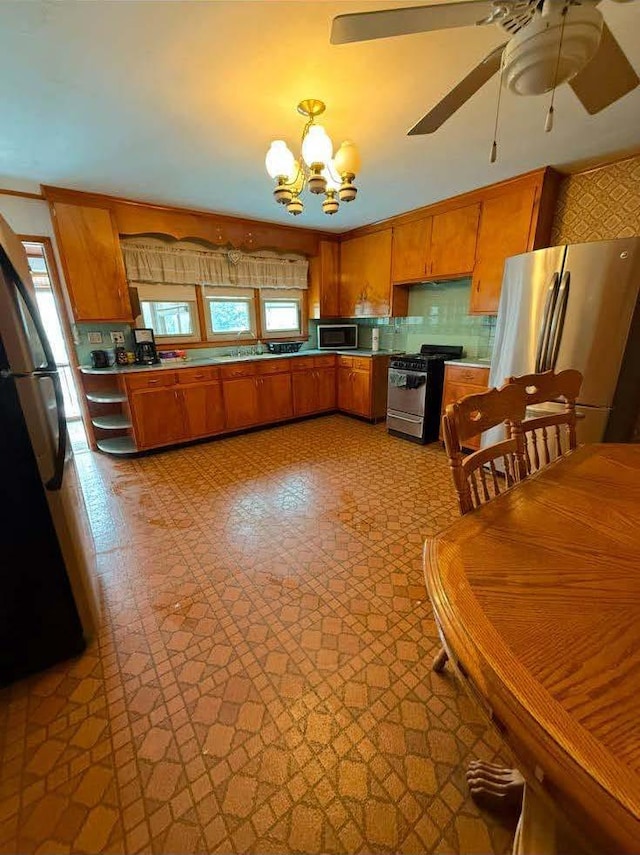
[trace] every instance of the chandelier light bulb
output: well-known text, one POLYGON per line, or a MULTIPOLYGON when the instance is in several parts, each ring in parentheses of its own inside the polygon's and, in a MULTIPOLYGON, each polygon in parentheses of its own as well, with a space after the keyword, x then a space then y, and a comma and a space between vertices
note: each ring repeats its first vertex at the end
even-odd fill
POLYGON ((265 161, 266 168, 269 175, 272 179, 277 179, 281 178, 286 179, 290 176, 293 170, 294 156, 283 140, 275 140, 271 144, 266 156, 265 161))
POLYGON ((337 172, 334 162, 332 162, 331 165, 333 167, 333 175, 329 165, 323 169, 321 174, 324 178, 326 182, 326 188, 327 192, 332 191, 338 191, 340 187, 340 181, 335 180, 333 176, 337 172))
POLYGON ((341 177, 349 176, 354 177, 360 172, 361 166, 361 159, 356 145, 350 140, 345 140, 341 145, 336 153, 334 160, 335 169, 341 177))
POLYGON ((306 164, 311 168, 315 166, 323 166, 331 160, 333 152, 333 146, 331 140, 322 125, 313 124, 309 128, 307 133, 302 143, 302 156, 306 164))

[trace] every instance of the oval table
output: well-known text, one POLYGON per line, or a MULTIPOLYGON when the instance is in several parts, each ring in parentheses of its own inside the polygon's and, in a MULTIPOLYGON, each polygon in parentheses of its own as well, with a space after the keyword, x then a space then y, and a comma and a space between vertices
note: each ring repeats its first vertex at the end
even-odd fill
POLYGON ((586 850, 640 853, 640 445, 585 445, 462 519, 425 545, 425 579, 443 641, 467 685, 514 753, 529 792, 550 823, 562 819, 586 850))

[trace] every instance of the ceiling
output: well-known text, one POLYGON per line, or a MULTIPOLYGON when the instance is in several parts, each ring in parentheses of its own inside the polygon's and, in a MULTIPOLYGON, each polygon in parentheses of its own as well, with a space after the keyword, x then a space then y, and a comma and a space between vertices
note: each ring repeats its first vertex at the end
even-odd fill
MULTIPOLYGON (((32 190, 45 183, 306 226, 342 231, 548 164, 561 165, 640 148, 640 88, 596 117, 588 117, 566 85, 557 92, 554 132, 543 132, 548 96, 521 98, 508 94, 502 100, 497 164, 489 164, 498 80, 493 79, 435 135, 407 138, 406 130, 503 39, 497 26, 469 28, 340 46, 329 45, 330 20, 339 13, 407 5, 413 2, 301 2, 248 2, 51 2, 0 2, 0 187, 32 190), (272 183, 264 170, 264 155, 272 138, 284 138, 296 152, 303 122, 294 107, 305 96, 326 101, 325 125, 336 146, 346 137, 356 141, 363 159, 358 199, 330 218, 320 212, 320 198, 305 196, 306 212, 295 220, 271 198, 272 183)), ((635 68, 640 72, 640 2, 626 4, 603 0, 600 9, 635 68)))

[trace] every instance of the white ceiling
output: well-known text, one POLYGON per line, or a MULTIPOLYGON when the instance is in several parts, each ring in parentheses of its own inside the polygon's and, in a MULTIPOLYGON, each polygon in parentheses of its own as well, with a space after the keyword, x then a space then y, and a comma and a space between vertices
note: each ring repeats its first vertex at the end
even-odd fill
MULTIPOLYGON (((413 3, 391 2, 279 2, 275 0, 222 2, 38 2, 0 2, 0 186, 31 190, 41 182, 290 223, 295 220, 271 199, 272 184, 264 169, 264 155, 272 138, 284 138, 296 151, 303 122, 294 107, 304 97, 319 97, 328 104, 324 123, 335 144, 348 137, 358 144, 363 160, 358 199, 330 218, 320 212, 320 198, 307 196, 307 210, 294 224, 343 231, 547 164, 560 165, 640 147, 640 87, 597 117, 588 117, 566 85, 557 93, 555 127, 551 135, 543 132, 548 97, 520 98, 508 95, 502 99, 498 163, 489 163, 498 79, 494 79, 435 135, 408 138, 405 131, 503 38, 497 26, 445 31, 343 46, 329 45, 330 20, 337 14, 413 3)), ((640 2, 624 4, 603 0, 600 9, 636 69, 640 71, 640 2)))

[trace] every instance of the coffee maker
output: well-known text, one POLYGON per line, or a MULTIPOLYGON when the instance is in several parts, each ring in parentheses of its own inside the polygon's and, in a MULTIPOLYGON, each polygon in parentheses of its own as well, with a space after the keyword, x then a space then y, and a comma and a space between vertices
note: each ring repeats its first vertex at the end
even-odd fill
POLYGON ((136 363, 142 365, 150 365, 160 363, 154 337, 153 329, 149 328, 134 328, 133 332, 135 347, 135 353, 136 363))

